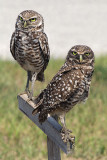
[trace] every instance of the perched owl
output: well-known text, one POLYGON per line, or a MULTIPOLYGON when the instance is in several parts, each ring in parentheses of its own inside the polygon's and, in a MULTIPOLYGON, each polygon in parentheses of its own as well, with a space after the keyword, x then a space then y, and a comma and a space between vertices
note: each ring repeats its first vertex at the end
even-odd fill
POLYGON ((65 142, 69 140, 72 140, 73 136, 70 136, 70 131, 66 129, 65 120, 65 114, 73 108, 76 104, 80 102, 84 102, 88 97, 89 93, 90 85, 94 69, 94 54, 92 50, 87 46, 81 45, 77 45, 73 47, 72 47, 68 53, 66 60, 64 64, 48 85, 40 94, 35 100, 35 108, 32 113, 33 115, 39 112, 39 120, 42 124, 47 118, 48 114, 53 115, 51 116, 57 115, 60 119, 61 122, 63 126, 62 133, 64 136, 63 138, 65 142))
POLYGON ((48 64, 50 58, 50 54, 48 42, 48 39, 45 33, 44 32, 44 21, 42 16, 38 13, 32 10, 26 10, 22 12, 18 15, 18 16, 15 27, 15 31, 12 35, 10 43, 10 50, 14 58, 20 65, 23 69, 27 71, 28 79, 27 77, 26 91, 30 99, 32 99, 33 93, 34 84, 36 80, 43 81, 44 81, 44 71, 46 68, 48 64), (31 92, 29 90, 29 81, 32 81, 31 92))

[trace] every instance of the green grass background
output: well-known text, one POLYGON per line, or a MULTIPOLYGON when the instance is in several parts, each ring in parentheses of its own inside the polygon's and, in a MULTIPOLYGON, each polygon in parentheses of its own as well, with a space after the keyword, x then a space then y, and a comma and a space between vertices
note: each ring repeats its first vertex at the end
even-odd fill
MULTIPOLYGON (((25 88, 26 80, 26 73, 18 64, 7 61, 0 61, 0 160, 47 160, 47 152, 46 135, 31 121, 18 109, 18 105, 17 96, 18 94, 23 92, 25 88)), ((66 116, 67 128, 71 129, 76 138, 75 151, 73 154, 67 156, 62 151, 61 154, 62 160, 107 160, 107 56, 104 57, 96 58, 95 67, 95 71, 93 76, 89 98, 85 104, 80 104, 74 107, 66 116)), ((56 73, 64 62, 64 60, 57 59, 57 60, 52 59, 50 62, 45 74, 46 79, 45 83, 36 82, 35 87, 35 96, 39 93, 41 89, 45 88, 48 83, 56 73)))

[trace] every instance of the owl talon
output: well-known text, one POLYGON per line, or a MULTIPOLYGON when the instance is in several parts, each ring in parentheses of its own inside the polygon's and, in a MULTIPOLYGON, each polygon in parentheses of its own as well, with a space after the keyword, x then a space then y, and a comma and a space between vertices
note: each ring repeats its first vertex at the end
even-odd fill
POLYGON ((31 101, 33 96, 31 93, 30 94, 29 92, 28 97, 31 101))
POLYGON ((31 101, 29 100, 34 100, 32 92, 30 92, 27 88, 25 91, 28 96, 28 101, 27 102, 31 101))
POLYGON ((25 102, 29 103, 31 101, 35 102, 34 101, 34 97, 30 98, 28 97, 27 101, 25 102))
POLYGON ((68 129, 62 128, 61 132, 62 140, 65 142, 63 143, 71 142, 73 146, 75 143, 75 136, 69 134, 73 133, 72 132, 72 131, 68 129))
POLYGON ((35 98, 33 97, 32 93, 28 93, 30 94, 28 96, 29 100, 34 101, 35 98))
POLYGON ((64 143, 71 142, 73 146, 75 143, 75 136, 72 135, 62 134, 61 133, 62 139, 64 142, 64 143))

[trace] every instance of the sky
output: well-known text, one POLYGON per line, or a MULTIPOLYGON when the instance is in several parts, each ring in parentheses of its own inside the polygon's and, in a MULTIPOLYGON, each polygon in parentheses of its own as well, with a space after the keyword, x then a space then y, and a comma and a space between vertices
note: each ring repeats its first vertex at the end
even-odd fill
POLYGON ((41 14, 43 16, 44 20, 44 30, 48 37, 49 46, 50 46, 51 57, 58 58, 62 58, 66 57, 67 54, 71 47, 78 44, 86 45, 92 48, 96 56, 102 55, 103 54, 107 54, 107 0, 28 0, 24 1, 20 0, 0 0, 0 59, 9 59, 13 60, 13 59, 10 52, 10 42, 11 36, 13 32, 15 29, 15 24, 18 14, 24 10, 29 9, 34 10, 41 14))

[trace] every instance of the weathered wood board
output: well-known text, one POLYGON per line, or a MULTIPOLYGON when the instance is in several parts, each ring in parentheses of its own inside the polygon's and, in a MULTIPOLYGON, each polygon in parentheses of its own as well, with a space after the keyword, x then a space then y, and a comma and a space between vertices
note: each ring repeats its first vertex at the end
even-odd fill
POLYGON ((67 154, 70 153, 70 152, 72 148, 72 143, 64 143, 61 137, 61 135, 60 131, 62 128, 60 124, 53 118, 52 117, 48 117, 46 121, 44 123, 40 124, 38 120, 38 117, 39 113, 34 116, 33 114, 32 116, 32 112, 35 107, 35 103, 34 105, 33 101, 28 101, 28 97, 27 94, 21 94, 23 95, 18 95, 18 97, 19 109, 30 119, 46 134, 55 144, 67 154))

